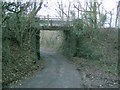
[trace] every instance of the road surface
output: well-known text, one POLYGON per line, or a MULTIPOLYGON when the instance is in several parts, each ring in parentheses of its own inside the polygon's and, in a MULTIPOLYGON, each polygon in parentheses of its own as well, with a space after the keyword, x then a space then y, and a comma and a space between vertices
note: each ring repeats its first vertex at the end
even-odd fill
POLYGON ((68 61, 63 55, 59 54, 52 50, 46 49, 41 48, 41 56, 45 61, 45 67, 42 71, 38 70, 39 71, 34 74, 36 75, 34 75, 30 78, 26 80, 22 81, 21 85, 18 85, 17 88, 82 88, 83 86, 82 87, 82 82, 80 77, 81 77, 79 73, 76 69, 76 68, 72 63, 71 65, 68 61))

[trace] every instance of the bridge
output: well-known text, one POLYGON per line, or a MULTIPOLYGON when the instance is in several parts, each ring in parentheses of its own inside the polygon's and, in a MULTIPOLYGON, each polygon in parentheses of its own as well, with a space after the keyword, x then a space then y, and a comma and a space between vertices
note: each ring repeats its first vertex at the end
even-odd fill
POLYGON ((57 17, 56 19, 56 17, 52 18, 38 17, 36 17, 35 19, 36 25, 35 23, 34 28, 41 30, 69 30, 73 27, 72 20, 68 20, 66 17, 63 21, 62 19, 57 17))

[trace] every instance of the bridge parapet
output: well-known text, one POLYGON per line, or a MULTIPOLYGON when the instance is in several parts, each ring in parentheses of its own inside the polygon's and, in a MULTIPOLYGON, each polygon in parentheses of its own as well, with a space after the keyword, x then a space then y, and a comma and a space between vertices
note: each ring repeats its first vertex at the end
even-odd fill
POLYGON ((73 24, 72 20, 67 20, 67 18, 63 20, 59 17, 60 18, 56 17, 58 18, 54 17, 50 18, 51 17, 47 18, 43 17, 38 18, 40 17, 36 17, 36 23, 34 27, 39 29, 42 30, 70 30, 70 29, 73 25, 73 24))
POLYGON ((40 26, 72 26, 72 20, 67 20, 67 18, 66 18, 63 20, 60 18, 53 17, 55 18, 51 17, 53 18, 47 18, 43 17, 39 18, 38 17, 36 18, 38 23, 39 23, 40 26))

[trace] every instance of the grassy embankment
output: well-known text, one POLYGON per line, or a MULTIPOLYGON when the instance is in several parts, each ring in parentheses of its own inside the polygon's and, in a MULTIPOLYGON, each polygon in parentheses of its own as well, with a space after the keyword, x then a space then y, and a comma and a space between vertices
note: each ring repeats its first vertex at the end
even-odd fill
MULTIPOLYGON (((15 39, 12 39, 14 40, 8 38, 4 36, 3 40, 2 51, 3 51, 2 54, 2 83, 3 87, 8 87, 10 83, 15 83, 17 82, 26 76, 32 74, 32 72, 33 72, 40 68, 41 69, 42 69, 44 65, 42 64, 44 64, 43 60, 38 60, 38 58, 36 54, 36 49, 34 45, 35 45, 33 41, 31 45, 28 43, 22 45, 24 46, 19 46, 19 45, 15 39), (36 63, 34 62, 35 60, 36 62, 36 63)), ((3 34, 4 35, 5 35, 4 31, 3 34)))
POLYGON ((118 61, 118 31, 113 29, 107 29, 103 30, 100 30, 100 31, 97 42, 98 42, 97 46, 95 47, 93 51, 95 52, 92 52, 101 56, 97 59, 93 60, 86 59, 82 57, 77 58, 79 57, 74 57, 73 60, 74 64, 76 65, 78 70, 83 73, 84 73, 85 76, 86 74, 86 79, 88 75, 89 79, 91 77, 96 79, 93 79, 93 82, 92 79, 90 81, 94 86, 92 87, 98 87, 96 86, 95 86, 98 82, 98 84, 102 82, 104 88, 105 87, 115 87, 117 86, 118 74, 118 67, 117 69, 118 61), (98 78, 99 78, 97 82, 94 81, 98 78), (110 83, 111 86, 110 86, 106 83, 110 83), (107 80, 109 81, 105 81, 105 79, 107 80), (103 78, 103 82, 102 80, 103 78))

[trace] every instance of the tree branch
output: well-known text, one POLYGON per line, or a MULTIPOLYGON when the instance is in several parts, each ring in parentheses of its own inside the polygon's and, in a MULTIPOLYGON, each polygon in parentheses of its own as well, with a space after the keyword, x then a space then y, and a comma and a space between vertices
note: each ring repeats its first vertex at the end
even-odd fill
POLYGON ((76 6, 74 5, 76 4, 73 4, 74 8, 75 8, 80 11, 83 12, 90 12, 95 13, 93 11, 89 11, 81 10, 76 6))

